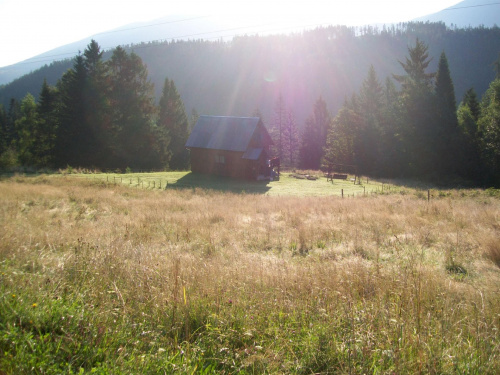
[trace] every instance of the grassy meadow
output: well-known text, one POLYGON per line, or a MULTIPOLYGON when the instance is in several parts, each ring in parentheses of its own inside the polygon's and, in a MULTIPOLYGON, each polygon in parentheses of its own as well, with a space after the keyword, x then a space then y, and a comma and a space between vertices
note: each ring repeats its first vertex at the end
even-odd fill
POLYGON ((361 186, 348 181, 302 180, 284 174, 280 181, 253 183, 173 173, 12 177, 0 180, 0 374, 116 374, 120 373, 143 374, 366 374, 434 373, 439 374, 500 374, 500 193, 496 190, 432 190, 429 202, 426 190, 362 180, 361 186))

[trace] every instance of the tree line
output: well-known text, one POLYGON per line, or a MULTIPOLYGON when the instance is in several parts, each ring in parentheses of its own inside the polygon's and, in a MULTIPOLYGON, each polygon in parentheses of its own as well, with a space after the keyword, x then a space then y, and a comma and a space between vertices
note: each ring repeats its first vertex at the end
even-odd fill
POLYGON ((107 61, 103 61, 103 53, 97 42, 92 40, 83 53, 77 56, 72 67, 60 79, 55 86, 49 86, 45 80, 40 90, 38 102, 30 92, 19 102, 12 98, 8 110, 0 105, 0 167, 6 168, 18 165, 39 168, 53 168, 70 166, 105 169, 186 169, 189 164, 189 155, 183 147, 187 139, 189 124, 183 103, 173 81, 165 78, 161 97, 157 106, 155 102, 153 84, 149 81, 147 68, 138 55, 127 52, 118 46, 107 61))
MULTIPOLYGON (((474 87, 478 95, 483 95, 494 77, 493 70, 486 68, 496 59, 500 46, 500 28, 451 29, 440 23, 418 23, 396 25, 380 28, 335 26, 321 27, 299 33, 261 36, 253 35, 238 36, 229 41, 190 40, 186 41, 162 41, 122 46, 127 52, 134 51, 148 67, 149 79, 154 84, 156 102, 161 97, 165 77, 173 78, 188 112, 194 108, 203 114, 249 116, 257 107, 268 120, 272 118, 275 102, 281 92, 287 105, 292 110, 301 130, 317 98, 322 95, 332 113, 336 113, 341 108, 344 98, 358 90, 372 63, 380 78, 403 72, 397 61, 407 54, 407 46, 415 41, 417 37, 429 45, 429 53, 436 57, 431 63, 430 68, 436 70, 439 55, 444 49, 449 61, 457 97, 461 98, 470 87, 474 87)), ((49 85, 54 85, 73 64, 72 60, 51 64, 0 87, 0 101, 7 110, 12 97, 19 101, 29 92, 37 98, 45 76, 49 85)), ((108 61, 114 51, 104 51, 103 60, 108 61)))
POLYGON ((497 74, 480 102, 473 88, 469 89, 458 106, 446 54, 442 52, 439 60, 437 72, 429 72, 430 58, 427 45, 417 38, 415 45, 408 48, 408 58, 399 62, 405 73, 401 75, 394 74, 381 84, 372 65, 358 92, 347 98, 335 117, 331 115, 323 98, 317 100, 299 138, 293 129, 293 117, 286 117, 281 94, 277 102, 274 120, 270 123, 277 154, 283 157, 285 165, 296 166, 305 169, 332 169, 350 166, 360 174, 381 177, 403 177, 423 179, 436 182, 467 181, 479 184, 500 184, 500 58, 495 64, 497 74), (295 164, 292 155, 298 155, 295 164))
MULTIPOLYGON (((275 142, 273 153, 289 168, 329 169, 339 165, 352 165, 363 175, 386 177, 407 177, 438 181, 458 179, 483 184, 500 184, 500 61, 496 63, 496 76, 480 101, 471 87, 458 106, 446 54, 441 54, 436 72, 428 72, 431 60, 428 46, 418 38, 414 46, 408 48, 408 57, 399 63, 405 74, 394 74, 381 83, 372 65, 358 92, 347 98, 335 117, 330 114, 326 100, 320 96, 314 104, 310 116, 300 125, 296 119, 295 107, 286 104, 286 90, 278 94, 272 118, 266 123, 275 142)), ((153 85, 148 79, 147 69, 139 56, 118 46, 107 61, 103 61, 99 45, 93 40, 81 55, 77 56, 73 65, 53 87, 43 82, 38 101, 29 93, 19 102, 12 100, 7 110, 0 106, 0 166, 31 166, 36 168, 73 166, 104 169, 186 169, 189 165, 189 155, 184 147, 190 127, 198 116, 193 109, 192 122, 188 120, 183 103, 173 81, 166 78, 158 105, 154 101, 153 85)), ((258 109, 252 114, 263 117, 258 109)))

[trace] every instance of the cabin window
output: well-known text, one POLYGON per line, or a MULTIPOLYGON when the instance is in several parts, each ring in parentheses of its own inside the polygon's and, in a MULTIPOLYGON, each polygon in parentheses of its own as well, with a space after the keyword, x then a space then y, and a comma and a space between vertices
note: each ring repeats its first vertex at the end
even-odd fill
POLYGON ((225 164, 225 156, 221 155, 215 155, 215 162, 218 164, 225 164))

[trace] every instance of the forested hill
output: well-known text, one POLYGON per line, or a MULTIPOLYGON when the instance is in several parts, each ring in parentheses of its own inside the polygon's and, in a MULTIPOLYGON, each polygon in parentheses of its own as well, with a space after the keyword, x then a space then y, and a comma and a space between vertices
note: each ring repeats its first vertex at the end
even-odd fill
MULTIPOLYGON (((335 114, 345 100, 358 90, 372 64, 380 80, 402 72, 399 62, 404 60, 410 46, 418 38, 429 46, 429 54, 433 58, 429 71, 436 71, 440 54, 444 51, 448 59, 457 98, 461 99, 466 91, 472 86, 480 97, 485 91, 495 75, 492 64, 498 57, 500 50, 500 28, 483 28, 451 29, 440 23, 409 23, 377 29, 372 27, 354 28, 342 26, 327 27, 292 35, 236 37, 232 42, 212 41, 188 41, 140 44, 130 47, 146 64, 158 98, 166 77, 174 81, 189 113, 192 108, 203 114, 251 115, 258 109, 266 121, 270 121, 277 98, 281 94, 287 108, 293 109, 300 127, 311 113, 314 103, 320 96, 326 101, 329 111, 335 114)), ((68 61, 55 63, 20 78, 0 88, 0 102, 7 108, 11 98, 21 99, 29 92, 36 96, 40 91, 45 76, 52 86, 73 63, 68 61)))

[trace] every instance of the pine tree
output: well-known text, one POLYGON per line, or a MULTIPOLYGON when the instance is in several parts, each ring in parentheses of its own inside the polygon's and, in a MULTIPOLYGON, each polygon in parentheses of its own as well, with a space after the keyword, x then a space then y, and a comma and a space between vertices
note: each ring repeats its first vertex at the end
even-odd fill
POLYGON ((185 147, 189 134, 188 132, 189 124, 183 103, 175 85, 174 81, 170 80, 166 78, 164 84, 162 95, 159 102, 159 113, 158 128, 160 132, 170 139, 169 146, 171 157, 169 167, 176 170, 184 170, 188 168, 189 164, 189 154, 185 147))

